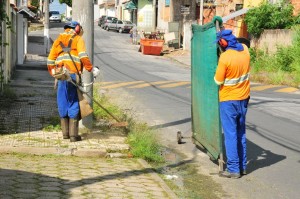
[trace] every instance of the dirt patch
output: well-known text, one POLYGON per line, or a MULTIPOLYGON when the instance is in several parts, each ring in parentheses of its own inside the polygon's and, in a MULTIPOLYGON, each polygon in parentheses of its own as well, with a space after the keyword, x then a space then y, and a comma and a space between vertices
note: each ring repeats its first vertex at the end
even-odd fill
POLYGON ((226 195, 222 188, 220 184, 217 183, 209 176, 201 174, 198 170, 199 166, 198 164, 190 160, 186 160, 184 156, 180 154, 174 152, 168 149, 164 149, 166 150, 162 153, 166 160, 165 164, 151 164, 168 185, 176 194, 180 198, 184 198, 197 199, 201 198, 210 199, 226 198, 226 195))

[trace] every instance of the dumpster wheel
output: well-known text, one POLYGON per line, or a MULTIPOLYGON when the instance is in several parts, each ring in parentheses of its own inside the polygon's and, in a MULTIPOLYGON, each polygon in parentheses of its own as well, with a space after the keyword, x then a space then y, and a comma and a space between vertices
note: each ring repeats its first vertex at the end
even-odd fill
POLYGON ((177 134, 177 142, 178 144, 182 144, 182 135, 181 131, 178 131, 177 134))
POLYGON ((192 138, 190 136, 184 137, 186 136, 182 136, 182 132, 180 131, 179 131, 177 133, 177 142, 178 144, 182 144, 186 143, 182 141, 184 140, 182 139, 187 138, 192 138))

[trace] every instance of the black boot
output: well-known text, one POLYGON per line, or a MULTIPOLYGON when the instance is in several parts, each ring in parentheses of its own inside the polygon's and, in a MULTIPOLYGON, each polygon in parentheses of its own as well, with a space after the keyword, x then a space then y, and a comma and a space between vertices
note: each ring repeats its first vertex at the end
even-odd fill
POLYGON ((70 138, 70 142, 82 141, 81 140, 81 136, 78 135, 78 128, 79 122, 78 124, 78 119, 69 119, 69 128, 70 138))
POLYGON ((61 118, 61 127, 62 131, 63 139, 68 139, 70 138, 69 133, 69 119, 68 117, 66 118, 61 118))

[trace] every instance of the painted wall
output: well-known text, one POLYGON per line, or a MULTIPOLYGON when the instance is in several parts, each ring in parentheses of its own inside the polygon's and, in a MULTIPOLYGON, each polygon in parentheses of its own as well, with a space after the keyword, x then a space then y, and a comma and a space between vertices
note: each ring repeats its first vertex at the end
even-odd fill
POLYGON ((293 3, 294 9, 294 14, 297 15, 300 13, 300 1, 298 0, 291 0, 292 5, 293 3))
POLYGON ((258 5, 264 1, 262 0, 244 0, 244 8, 248 8, 260 6, 258 5))
POLYGON ((138 5, 138 14, 137 25, 139 30, 142 30, 146 32, 150 32, 154 30, 152 30, 153 22, 153 10, 152 1, 150 2, 147 0, 139 0, 138 5))
POLYGON ((277 50, 277 46, 288 46, 292 45, 292 39, 294 34, 295 34, 292 30, 284 29, 277 29, 273 30, 264 30, 264 31, 259 39, 255 44, 254 40, 251 40, 251 46, 255 46, 259 49, 269 53, 271 54, 276 52, 277 50))

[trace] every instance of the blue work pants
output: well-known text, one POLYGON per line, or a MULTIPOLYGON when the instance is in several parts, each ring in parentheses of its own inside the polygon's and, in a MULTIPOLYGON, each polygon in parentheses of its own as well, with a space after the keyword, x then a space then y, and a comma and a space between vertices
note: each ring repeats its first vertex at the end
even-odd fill
MULTIPOLYGON (((58 81, 57 94, 57 100, 59 116, 62 118, 68 117, 72 119, 73 119, 77 118, 80 109, 79 106, 79 102, 78 97, 77 90, 76 86, 69 82, 64 80, 60 80, 58 81)), ((76 74, 71 74, 71 78, 76 81, 76 74)))
POLYGON ((227 170, 232 173, 240 173, 241 170, 246 170, 247 157, 246 152, 246 117, 247 109, 249 98, 244 100, 236 100, 220 102, 220 114, 222 126, 224 134, 225 141, 225 145, 227 160, 227 170))

